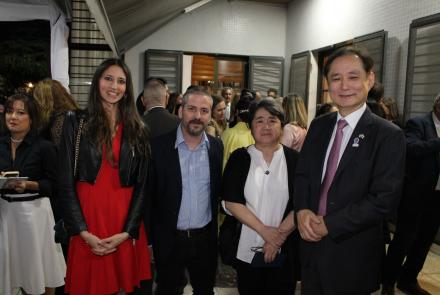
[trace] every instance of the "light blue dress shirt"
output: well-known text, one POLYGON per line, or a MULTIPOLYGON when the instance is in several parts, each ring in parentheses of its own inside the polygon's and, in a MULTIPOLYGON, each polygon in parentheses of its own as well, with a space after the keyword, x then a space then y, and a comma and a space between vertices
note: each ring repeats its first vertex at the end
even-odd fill
POLYGON ((178 150, 182 180, 182 199, 178 218, 177 229, 182 230, 202 228, 208 224, 212 219, 210 195, 210 177, 209 156, 208 152, 209 146, 209 141, 205 133, 202 134, 202 141, 194 150, 190 150, 186 144, 182 132, 181 125, 178 126, 175 146, 178 150))

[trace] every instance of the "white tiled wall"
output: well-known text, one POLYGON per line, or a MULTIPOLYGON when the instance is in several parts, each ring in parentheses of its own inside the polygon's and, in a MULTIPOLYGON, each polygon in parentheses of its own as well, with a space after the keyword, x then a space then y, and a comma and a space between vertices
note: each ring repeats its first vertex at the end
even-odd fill
MULTIPOLYGON (((320 48, 381 30, 388 31, 388 40, 385 56, 385 73, 384 78, 385 96, 392 96, 397 98, 399 102, 399 110, 402 111, 404 98, 409 31, 409 27, 412 20, 440 12, 440 0, 434 0, 339 0, 295 0, 288 6, 286 36, 286 69, 290 68, 290 56, 296 53, 320 48)), ((286 72, 285 86, 287 84, 288 72, 286 72)))
POLYGON ((136 93, 142 89, 142 80, 144 73, 144 52, 148 49, 157 49, 180 50, 190 52, 200 52, 239 55, 280 56, 284 57, 286 45, 286 21, 287 9, 284 5, 242 1, 214 0, 191 13, 180 16, 126 52, 125 59, 131 70, 133 75, 134 88, 136 93))

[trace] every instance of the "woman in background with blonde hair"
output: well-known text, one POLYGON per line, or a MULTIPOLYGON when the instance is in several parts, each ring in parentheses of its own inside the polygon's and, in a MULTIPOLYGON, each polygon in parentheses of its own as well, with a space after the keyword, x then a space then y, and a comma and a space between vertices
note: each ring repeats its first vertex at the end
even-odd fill
POLYGON ((308 121, 307 114, 303 99, 297 94, 289 94, 284 98, 283 103, 283 108, 285 113, 286 123, 283 129, 283 135, 281 141, 282 144, 295 150, 300 151, 304 141, 307 131, 307 125, 308 121))
POLYGON ((40 107, 41 127, 42 136, 52 141, 58 147, 66 112, 70 110, 78 110, 78 105, 62 84, 59 81, 48 78, 37 83, 32 94, 40 107))

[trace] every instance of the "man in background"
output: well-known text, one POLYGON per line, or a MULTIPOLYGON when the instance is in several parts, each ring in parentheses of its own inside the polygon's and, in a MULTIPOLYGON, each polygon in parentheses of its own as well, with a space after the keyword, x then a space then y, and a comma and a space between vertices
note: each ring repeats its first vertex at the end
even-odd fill
POLYGON ((167 89, 163 83, 159 80, 155 79, 150 79, 146 84, 144 88, 143 97, 143 103, 146 109, 146 111, 143 117, 144 121, 149 128, 150 132, 150 137, 151 139, 167 133, 173 130, 178 126, 179 122, 179 118, 173 114, 170 114, 166 108, 167 98, 167 89))
POLYGON ((430 293, 423 289, 417 282, 417 277, 423 266, 432 243, 439 228, 440 220, 439 208, 440 204, 440 94, 434 98, 433 110, 422 116, 409 119, 405 127, 407 153, 405 187, 401 202, 399 206, 395 234, 389 246, 384 266, 383 283, 383 295, 394 295, 394 285, 397 280, 397 288, 407 294, 416 295, 429 295, 430 293))

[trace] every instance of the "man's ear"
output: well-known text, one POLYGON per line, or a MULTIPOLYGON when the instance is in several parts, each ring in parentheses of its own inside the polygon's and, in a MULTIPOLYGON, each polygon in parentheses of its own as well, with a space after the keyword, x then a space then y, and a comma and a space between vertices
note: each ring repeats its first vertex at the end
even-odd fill
POLYGON ((184 105, 183 104, 179 107, 178 112, 178 116, 181 120, 182 118, 182 112, 184 105))
POLYGON ((146 107, 146 103, 143 95, 142 94, 141 99, 142 103, 144 106, 145 107, 146 107))
POLYGON ((368 80, 369 91, 370 90, 372 90, 370 89, 374 86, 375 80, 375 73, 372 71, 370 71, 367 78, 368 80))

